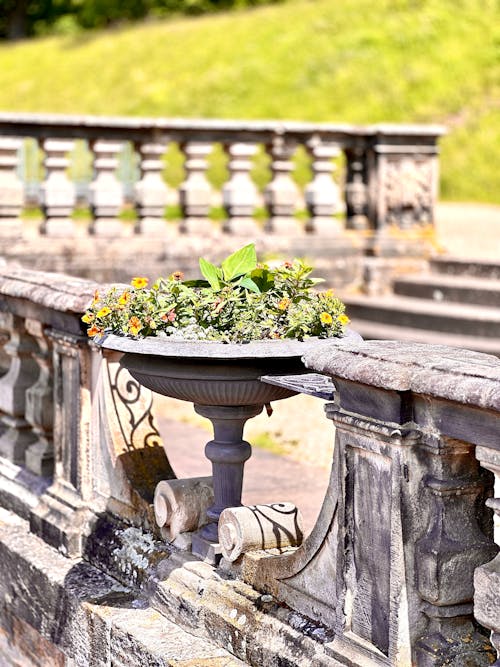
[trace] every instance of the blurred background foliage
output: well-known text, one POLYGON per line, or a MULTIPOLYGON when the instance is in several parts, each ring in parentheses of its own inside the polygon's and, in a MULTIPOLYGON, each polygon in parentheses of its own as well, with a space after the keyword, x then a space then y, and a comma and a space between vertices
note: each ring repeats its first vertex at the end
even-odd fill
MULTIPOLYGON (((353 0, 292 0, 260 6, 259 0, 17 0, 0 0, 0 33, 13 37, 14 15, 24 8, 24 33, 35 38, 0 43, 0 109, 14 111, 258 119, 262 118, 355 123, 397 122, 444 123, 450 131, 441 141, 442 197, 449 200, 500 203, 498 168, 500 161, 500 4, 498 0, 353 0), (203 16, 181 16, 206 12, 203 16)), ((169 181, 176 184, 182 177, 182 157, 173 150, 167 170, 169 181)), ((222 181, 227 163, 220 149, 211 161, 211 180, 222 181)), ((266 157, 260 153, 255 174, 260 187, 268 178, 266 157)), ((308 160, 298 155, 297 179, 307 179, 308 160)))

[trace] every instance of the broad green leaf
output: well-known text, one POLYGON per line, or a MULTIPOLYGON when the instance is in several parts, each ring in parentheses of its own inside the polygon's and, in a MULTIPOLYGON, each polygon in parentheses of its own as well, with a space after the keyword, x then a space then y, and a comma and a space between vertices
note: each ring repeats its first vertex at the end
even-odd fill
POLYGON ((218 277, 218 272, 217 267, 206 260, 200 257, 199 263, 200 269, 203 276, 207 279, 211 286, 214 291, 219 291, 221 288, 218 277))
POLYGON ((249 277, 244 277, 238 284, 248 290, 258 293, 262 292, 261 291, 258 285, 249 277))
POLYGON ((248 244, 231 255, 222 262, 221 266, 224 273, 224 279, 228 281, 252 271, 256 267, 257 261, 255 246, 254 244, 248 244))
POLYGON ((191 280, 183 281, 183 283, 186 287, 195 288, 204 288, 210 286, 210 284, 207 280, 199 279, 195 279, 191 280))
POLYGON ((250 277, 255 283, 259 288, 260 292, 266 292, 274 286, 274 278, 271 272, 266 268, 259 268, 252 271, 250 277))

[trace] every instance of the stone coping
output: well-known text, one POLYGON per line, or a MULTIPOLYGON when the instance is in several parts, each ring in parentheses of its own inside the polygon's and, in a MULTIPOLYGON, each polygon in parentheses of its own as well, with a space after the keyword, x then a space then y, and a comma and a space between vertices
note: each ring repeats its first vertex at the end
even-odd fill
POLYGON ((85 129, 107 128, 114 129, 152 131, 150 130, 199 131, 258 132, 279 134, 290 133, 309 134, 314 132, 347 134, 364 136, 387 135, 399 136, 404 135, 438 137, 446 133, 446 128, 440 125, 422 124, 400 124, 384 123, 369 125, 359 125, 344 123, 314 123, 283 120, 234 120, 212 119, 164 118, 106 116, 52 114, 3 112, 0 115, 0 126, 19 125, 44 127, 56 126, 79 127, 84 134, 85 129))
POLYGON ((34 271, 19 267, 11 267, 7 266, 0 266, 0 296, 4 296, 28 300, 38 305, 62 312, 77 313, 83 313, 89 305, 96 289, 108 288, 92 281, 73 277, 64 274, 34 271))
POLYGON ((410 342, 382 341, 353 342, 345 341, 333 346, 324 346, 305 355, 304 362, 307 368, 333 376, 388 390, 409 391, 500 412, 500 359, 494 356, 442 345, 429 345, 410 342))

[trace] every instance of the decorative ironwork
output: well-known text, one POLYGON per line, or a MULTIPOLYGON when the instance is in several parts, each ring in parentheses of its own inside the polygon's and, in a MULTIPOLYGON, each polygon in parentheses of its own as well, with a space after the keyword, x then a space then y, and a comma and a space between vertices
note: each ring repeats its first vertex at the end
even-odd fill
POLYGON ((273 375, 263 376, 259 379, 264 383, 276 385, 296 392, 315 396, 330 401, 334 399, 335 387, 330 377, 325 376, 317 373, 306 373, 295 375, 273 375))
POLYGON ((162 445, 161 436, 154 423, 154 417, 152 412, 153 396, 149 391, 149 401, 145 401, 145 390, 138 382, 131 378, 126 369, 118 367, 113 379, 112 375, 111 364, 107 364, 108 378, 115 412, 123 441, 128 450, 132 451, 140 447, 149 446, 154 447, 162 445), (135 409, 138 405, 143 408, 139 414, 135 409), (126 409, 126 414, 120 409, 121 405, 126 409), (140 437, 140 443, 136 443, 136 437, 140 437), (145 433, 140 427, 148 429, 145 433))

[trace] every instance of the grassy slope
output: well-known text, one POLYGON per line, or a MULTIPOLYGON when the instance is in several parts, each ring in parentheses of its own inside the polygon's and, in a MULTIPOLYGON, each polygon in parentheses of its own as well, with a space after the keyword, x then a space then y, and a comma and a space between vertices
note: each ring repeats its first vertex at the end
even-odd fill
POLYGON ((0 109, 83 113, 242 118, 284 118, 325 121, 369 122, 386 121, 444 122, 452 128, 449 136, 443 140, 442 189, 444 198, 500 202, 500 188, 493 164, 500 159, 500 11, 495 0, 291 0, 285 4, 194 19, 179 19, 69 37, 54 37, 0 47, 0 109))

